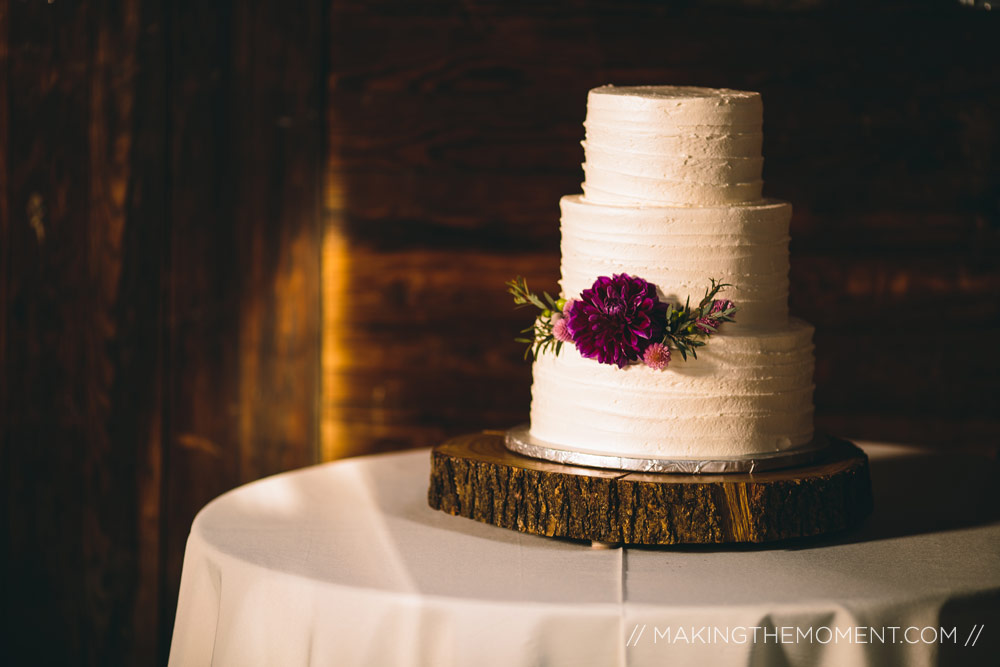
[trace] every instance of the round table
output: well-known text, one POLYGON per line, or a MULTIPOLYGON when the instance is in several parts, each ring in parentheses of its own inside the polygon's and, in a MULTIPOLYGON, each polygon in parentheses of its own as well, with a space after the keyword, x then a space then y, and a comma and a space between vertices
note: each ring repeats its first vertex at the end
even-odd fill
POLYGON ((297 470, 245 485, 214 500, 194 520, 186 551, 169 665, 333 665, 414 666, 519 665, 614 666, 667 665, 838 665, 995 664, 1000 651, 1000 540, 996 450, 945 452, 860 442, 870 457, 876 511, 862 528, 836 537, 761 547, 600 548, 596 545, 522 534, 434 511, 426 503, 430 452, 422 450, 358 458, 297 470))

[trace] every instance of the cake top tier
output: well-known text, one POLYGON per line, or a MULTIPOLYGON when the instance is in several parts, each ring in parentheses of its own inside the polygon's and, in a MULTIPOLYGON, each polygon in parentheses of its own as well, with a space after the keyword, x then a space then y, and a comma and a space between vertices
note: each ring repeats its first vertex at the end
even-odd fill
POLYGON ((633 122, 645 122, 665 128, 675 125, 751 126, 760 129, 763 108, 759 93, 734 90, 684 86, 636 86, 620 87, 608 85, 590 90, 588 97, 588 122, 619 122, 625 120, 633 122))
POLYGON ((762 101, 758 93, 724 89, 671 86, 646 86, 626 87, 604 86, 589 91, 587 111, 583 189, 587 200, 602 203, 672 206, 696 206, 751 202, 761 198, 762 101))

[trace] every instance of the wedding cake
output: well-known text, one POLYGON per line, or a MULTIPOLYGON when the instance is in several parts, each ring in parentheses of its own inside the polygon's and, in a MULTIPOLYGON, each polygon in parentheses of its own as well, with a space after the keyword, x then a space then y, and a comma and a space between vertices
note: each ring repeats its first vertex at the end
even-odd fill
POLYGON ((816 449, 813 430, 813 327, 788 315, 788 232, 792 205, 762 196, 762 103, 759 93, 732 90, 665 86, 620 87, 604 86, 590 91, 587 103, 583 194, 561 198, 561 313, 553 306, 545 323, 554 344, 534 356, 530 429, 514 440, 535 455, 572 462, 592 454, 597 462, 620 461, 643 462, 663 460, 722 461, 764 460, 816 449), (695 307, 683 332, 705 334, 703 343, 685 352, 649 342, 650 330, 661 336, 664 328, 638 312, 636 328, 617 334, 625 352, 600 339, 594 308, 615 309, 606 296, 633 290, 633 303, 663 320, 665 304, 673 304, 674 319, 687 303, 701 299, 711 281, 726 285, 700 312, 695 307))

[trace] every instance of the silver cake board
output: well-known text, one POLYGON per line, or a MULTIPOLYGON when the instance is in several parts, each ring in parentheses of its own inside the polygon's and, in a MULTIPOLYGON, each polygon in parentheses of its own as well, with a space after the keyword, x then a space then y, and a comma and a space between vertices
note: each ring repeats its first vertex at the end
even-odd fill
POLYGON ((790 450, 762 453, 741 457, 719 458, 640 458, 567 450, 538 439, 531 435, 529 425, 523 424, 508 430, 505 435, 505 446, 511 451, 530 457, 563 464, 624 471, 652 473, 712 474, 719 473, 752 473, 804 465, 818 459, 830 443, 830 438, 819 433, 807 444, 790 450))

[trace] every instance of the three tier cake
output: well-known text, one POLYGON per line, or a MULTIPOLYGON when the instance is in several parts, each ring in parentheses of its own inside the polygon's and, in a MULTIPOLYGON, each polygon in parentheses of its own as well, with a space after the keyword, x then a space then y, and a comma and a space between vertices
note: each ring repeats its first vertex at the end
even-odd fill
POLYGON ((724 462, 776 460, 816 449, 813 432, 813 328, 788 314, 788 232, 792 205, 762 197, 762 103, 759 93, 732 90, 665 86, 620 87, 604 86, 590 91, 587 104, 583 194, 561 199, 561 292, 567 300, 582 294, 601 276, 639 276, 653 286, 663 303, 698 301, 710 279, 729 284, 724 296, 736 304, 737 312, 694 356, 674 354, 667 368, 600 363, 583 355, 571 340, 556 353, 539 353, 534 362, 530 428, 507 441, 515 450, 553 460, 655 471, 655 461, 709 462, 719 471, 748 469, 724 462))
POLYGON ((813 435, 813 327, 787 315, 790 204, 762 197, 762 104, 758 93, 687 87, 604 87, 588 93, 583 194, 562 197, 561 293, 535 293, 520 276, 507 284, 516 304, 537 308, 537 316, 520 337, 534 357, 530 423, 501 432, 485 431, 453 438, 432 449, 428 504, 441 511, 522 532, 608 544, 763 543, 830 533, 854 527, 872 511, 869 460, 861 449, 839 438, 813 435))

